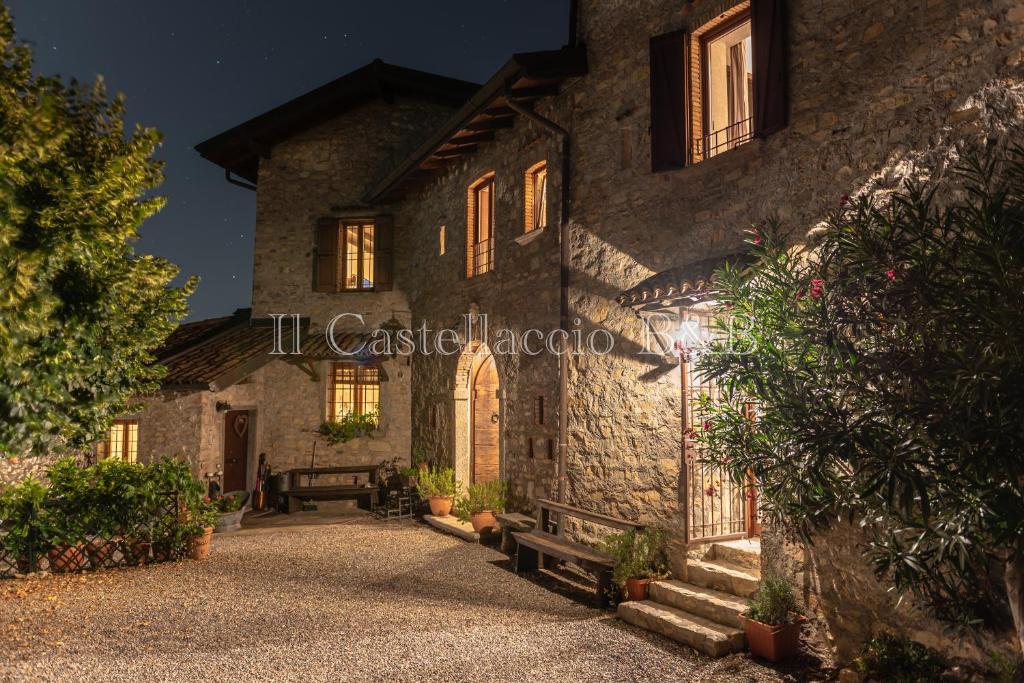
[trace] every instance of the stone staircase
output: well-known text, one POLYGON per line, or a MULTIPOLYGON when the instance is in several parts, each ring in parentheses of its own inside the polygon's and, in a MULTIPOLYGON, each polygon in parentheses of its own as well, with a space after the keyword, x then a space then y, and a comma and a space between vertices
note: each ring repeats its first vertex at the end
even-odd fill
POLYGON ((619 603, 617 614, 624 621, 657 633, 717 658, 746 648, 741 612, 747 608, 747 599, 757 590, 760 573, 760 547, 757 539, 711 543, 696 556, 688 559, 685 581, 671 580, 651 582, 649 600, 619 603))

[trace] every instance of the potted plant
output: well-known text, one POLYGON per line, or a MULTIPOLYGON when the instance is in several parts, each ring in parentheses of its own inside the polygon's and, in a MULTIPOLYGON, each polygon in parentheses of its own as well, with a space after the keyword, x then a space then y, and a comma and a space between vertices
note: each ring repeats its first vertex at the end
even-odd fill
POLYGON ((154 562, 166 562, 183 557, 189 549, 191 535, 185 524, 181 523, 175 518, 164 518, 157 521, 153 529, 152 549, 154 562))
POLYGON ((244 506, 248 499, 248 493, 244 491, 237 491, 222 495, 216 495, 210 503, 218 514, 214 528, 214 533, 221 533, 241 528, 241 520, 245 511, 244 506))
POLYGON ((507 483, 499 481, 491 481, 478 484, 473 484, 469 486, 465 495, 459 498, 456 508, 456 513, 460 520, 471 523, 475 532, 480 533, 486 529, 493 529, 498 525, 494 514, 504 512, 507 500, 507 483))
POLYGON ((613 580, 625 593, 629 601, 647 600, 650 581, 667 576, 667 560, 665 553, 666 531, 659 527, 650 527, 640 531, 631 529, 608 536, 599 548, 614 560, 613 580))
POLYGON ((379 425, 379 411, 374 410, 364 413, 347 413, 337 418, 322 423, 318 430, 330 446, 345 443, 353 439, 367 436, 376 430, 379 425))
POLYGON ((195 508, 189 511, 189 520, 182 525, 184 533, 189 540, 188 553, 190 558, 196 560, 204 559, 209 555, 211 539, 218 514, 217 510, 209 497, 205 497, 195 508))
POLYGON ((427 498, 432 515, 441 517, 450 515, 459 487, 454 469, 446 467, 433 467, 419 473, 417 484, 417 489, 421 498, 427 498))
POLYGON ((773 662, 779 662, 791 657, 797 653, 802 625, 807 619, 800 614, 793 591, 788 581, 778 576, 768 575, 761 579, 758 591, 750 601, 748 609, 744 614, 746 635, 749 648, 753 654, 773 662))

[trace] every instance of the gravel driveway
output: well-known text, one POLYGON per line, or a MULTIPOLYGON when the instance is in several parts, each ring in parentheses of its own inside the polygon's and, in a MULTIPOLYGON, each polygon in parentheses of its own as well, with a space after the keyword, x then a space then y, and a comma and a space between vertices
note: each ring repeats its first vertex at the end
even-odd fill
POLYGON ((780 680, 779 674, 741 655, 715 660, 617 621, 611 613, 592 609, 559 592, 510 573, 507 558, 495 550, 455 539, 409 521, 381 522, 359 514, 333 524, 256 529, 215 537, 210 559, 140 568, 0 583, 0 680, 106 681, 251 680, 304 681, 759 681, 780 680))

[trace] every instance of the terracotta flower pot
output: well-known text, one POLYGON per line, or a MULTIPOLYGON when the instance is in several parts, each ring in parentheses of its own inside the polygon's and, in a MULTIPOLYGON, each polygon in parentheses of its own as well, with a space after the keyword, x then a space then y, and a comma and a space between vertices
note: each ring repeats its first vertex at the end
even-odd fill
POLYGON ((629 578, 626 581, 625 591, 626 589, 627 600, 632 601, 640 601, 648 599, 651 580, 650 578, 629 578))
POLYGON ((97 538, 89 542, 85 547, 85 551, 93 568, 102 568, 113 564, 115 552, 118 550, 118 543, 115 539, 107 540, 97 538))
POLYGON ((81 544, 74 545, 58 545, 48 551, 47 555, 50 571, 54 573, 68 573, 77 571, 82 569, 86 566, 87 558, 81 544))
POLYGON ((770 625, 745 617, 745 629, 748 646, 753 654, 773 662, 781 662, 794 656, 799 650, 800 635, 803 623, 807 620, 804 616, 796 616, 793 623, 780 625, 770 625))
POLYGON ((191 539, 189 549, 189 558, 196 560, 204 559, 209 556, 210 548, 210 544, 213 532, 213 527, 206 527, 201 535, 196 536, 191 539))
POLYGON ((486 529, 493 529, 498 525, 494 513, 491 511, 482 511, 484 512, 474 513, 470 515, 471 519, 471 523, 474 530, 478 534, 482 532, 486 529))
POLYGON ((454 498, 447 496, 430 496, 428 499, 431 514, 436 517, 441 517, 448 516, 451 512, 454 502, 454 498))
POLYGON ((121 544, 121 549, 125 562, 130 565, 137 565, 145 563, 149 559, 150 543, 146 541, 125 539, 121 544))

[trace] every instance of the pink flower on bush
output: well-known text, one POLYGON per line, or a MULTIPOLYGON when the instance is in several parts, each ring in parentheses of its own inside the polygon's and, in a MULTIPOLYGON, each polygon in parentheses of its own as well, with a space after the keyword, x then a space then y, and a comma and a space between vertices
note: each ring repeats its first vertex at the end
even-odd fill
POLYGON ((752 241, 756 245, 761 243, 762 242, 762 238, 760 234, 755 234, 752 241))
POLYGON ((204 496, 203 501, 206 503, 210 503, 211 501, 211 497, 207 495, 208 496, 204 496))
POLYGON ((704 421, 703 424, 703 429, 704 431, 708 431, 710 430, 712 425, 710 421, 704 421))
POLYGON ((801 301, 804 297, 805 296, 803 291, 801 290, 796 293, 795 297, 797 301, 801 301))
POLYGON ((843 195, 840 200, 840 206, 843 206, 849 203, 850 199, 849 195, 843 195))
POLYGON ((893 269, 889 269, 891 270, 886 271, 886 276, 888 280, 892 281, 896 279, 896 271, 893 269))
POLYGON ((811 286, 810 293, 813 298, 820 298, 823 292, 824 280, 819 278, 811 279, 811 286))

